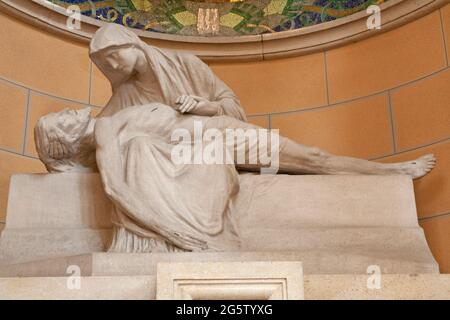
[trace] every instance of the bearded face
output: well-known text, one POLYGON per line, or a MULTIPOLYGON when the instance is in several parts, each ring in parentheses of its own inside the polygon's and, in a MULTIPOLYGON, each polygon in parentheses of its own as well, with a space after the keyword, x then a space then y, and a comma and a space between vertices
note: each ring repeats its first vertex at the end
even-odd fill
POLYGON ((60 160, 69 158, 77 152, 80 140, 85 134, 89 124, 91 108, 86 108, 79 110, 71 110, 67 109, 57 113, 52 113, 41 118, 36 127, 35 134, 36 144, 40 158, 43 160, 48 159, 60 160))

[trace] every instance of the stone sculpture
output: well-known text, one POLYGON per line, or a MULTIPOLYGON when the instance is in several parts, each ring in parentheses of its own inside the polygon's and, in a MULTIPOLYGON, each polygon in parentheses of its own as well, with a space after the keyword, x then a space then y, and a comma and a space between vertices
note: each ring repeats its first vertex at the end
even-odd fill
MULTIPOLYGON (((253 171, 269 166, 261 160, 258 150, 268 148, 273 151, 274 143, 270 131, 247 123, 244 112, 232 91, 204 64, 195 56, 164 51, 145 44, 132 32, 121 26, 110 24, 98 30, 91 43, 91 58, 112 83, 113 95, 109 103, 96 119, 90 117, 90 110, 66 110, 44 116, 38 122, 35 129, 35 141, 39 156, 50 172, 99 170, 105 191, 115 206, 113 217, 115 235, 109 250, 115 252, 136 252, 222 250, 232 250, 239 247, 239 239, 230 204, 239 190, 238 168, 253 171), (195 136, 196 124, 206 130, 213 129, 216 134, 226 135, 227 130, 253 130, 259 132, 252 141, 233 139, 231 144, 222 145, 225 156, 241 151, 247 159, 253 155, 257 155, 253 163, 232 162, 212 163, 174 163, 172 152, 184 142, 174 141, 173 133, 181 130, 195 136)), ((419 178, 431 171, 435 164, 434 155, 427 155, 408 162, 384 164, 350 157, 336 156, 318 148, 301 145, 287 138, 277 136, 277 164, 280 172, 294 174, 343 174, 408 175, 414 178, 419 178)), ((213 145, 213 139, 205 139, 204 135, 200 138, 213 145)), ((195 158, 195 151, 188 159, 195 158)))

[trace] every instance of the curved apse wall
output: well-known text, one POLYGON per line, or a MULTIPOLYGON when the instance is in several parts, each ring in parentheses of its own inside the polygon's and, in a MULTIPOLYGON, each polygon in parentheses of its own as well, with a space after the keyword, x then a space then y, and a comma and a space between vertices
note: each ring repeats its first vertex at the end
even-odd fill
MULTIPOLYGON (((443 272, 450 272, 450 71, 449 67, 450 37, 450 4, 421 18, 396 29, 347 45, 298 57, 264 61, 223 63, 210 61, 211 67, 239 96, 252 122, 266 127, 279 128, 281 133, 305 144, 316 145, 335 153, 356 156, 385 162, 406 160, 428 152, 434 152, 438 159, 437 168, 429 175, 415 183, 415 188, 419 218, 433 252, 443 272)), ((0 209, 0 221, 5 221, 7 197, 10 174, 16 172, 43 172, 44 168, 37 159, 33 141, 33 126, 40 115, 67 107, 80 108, 90 104, 97 113, 107 101, 110 93, 107 82, 89 60, 87 44, 73 41, 39 29, 0 12, 0 36, 4 45, 0 53, 0 209)))

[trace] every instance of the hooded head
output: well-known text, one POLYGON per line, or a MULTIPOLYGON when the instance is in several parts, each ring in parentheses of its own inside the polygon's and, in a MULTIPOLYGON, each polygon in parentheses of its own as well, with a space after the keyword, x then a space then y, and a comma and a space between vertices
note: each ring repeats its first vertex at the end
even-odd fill
POLYGON ((111 23, 100 28, 94 35, 90 44, 90 56, 92 60, 110 81, 113 89, 128 79, 134 72, 139 56, 145 58, 145 49, 147 45, 139 39, 137 35, 126 27, 117 24, 111 23))
POLYGON ((118 47, 131 45, 142 46, 144 43, 140 39, 135 33, 124 26, 112 23, 110 23, 103 26, 97 30, 92 39, 90 45, 90 55, 92 56, 101 51, 110 47, 114 46, 118 47))
POLYGON ((90 45, 90 56, 92 60, 109 80, 112 87, 113 94, 110 100, 99 116, 111 115, 126 107, 148 103, 159 102, 169 105, 174 105, 179 97, 186 94, 200 96, 211 101, 217 101, 227 99, 227 107, 222 111, 226 114, 245 120, 245 114, 233 92, 219 79, 214 75, 210 68, 197 57, 190 53, 162 49, 149 45, 142 41, 132 30, 118 24, 110 23, 100 28, 94 35, 90 45), (135 77, 136 73, 140 77, 135 77))

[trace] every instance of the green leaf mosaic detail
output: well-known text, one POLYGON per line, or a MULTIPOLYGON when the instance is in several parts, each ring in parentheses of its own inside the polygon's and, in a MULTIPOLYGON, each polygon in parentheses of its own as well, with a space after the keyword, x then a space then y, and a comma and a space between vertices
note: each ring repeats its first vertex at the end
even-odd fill
POLYGON ((126 0, 115 0, 115 4, 114 8, 121 14, 124 15, 136 11, 136 9, 133 4, 132 1, 126 0))
POLYGON ((380 4, 389 0, 255 0, 231 2, 210 0, 206 1, 168 0, 73 0, 46 0, 63 7, 67 7, 74 4, 79 6, 84 15, 92 16, 103 21, 112 22, 152 32, 197 36, 232 36, 279 32, 301 28, 338 19, 365 9, 372 4, 380 4), (215 23, 214 33, 202 31, 200 33, 199 25, 206 26, 215 23), (214 11, 214 19, 205 14, 200 15, 200 10, 207 12, 214 11), (206 23, 203 19, 207 19, 206 23))
POLYGON ((176 33, 183 29, 184 25, 179 21, 175 18, 176 14, 188 11, 187 10, 182 0, 168 0, 170 1, 165 1, 159 6, 154 9, 154 13, 157 20, 167 33, 176 33))
POLYGON ((256 26, 258 26, 262 19, 264 15, 263 11, 257 7, 251 4, 247 3, 236 3, 230 11, 230 12, 240 16, 244 19, 240 23, 233 28, 233 29, 242 34, 250 33, 254 30, 256 26))

